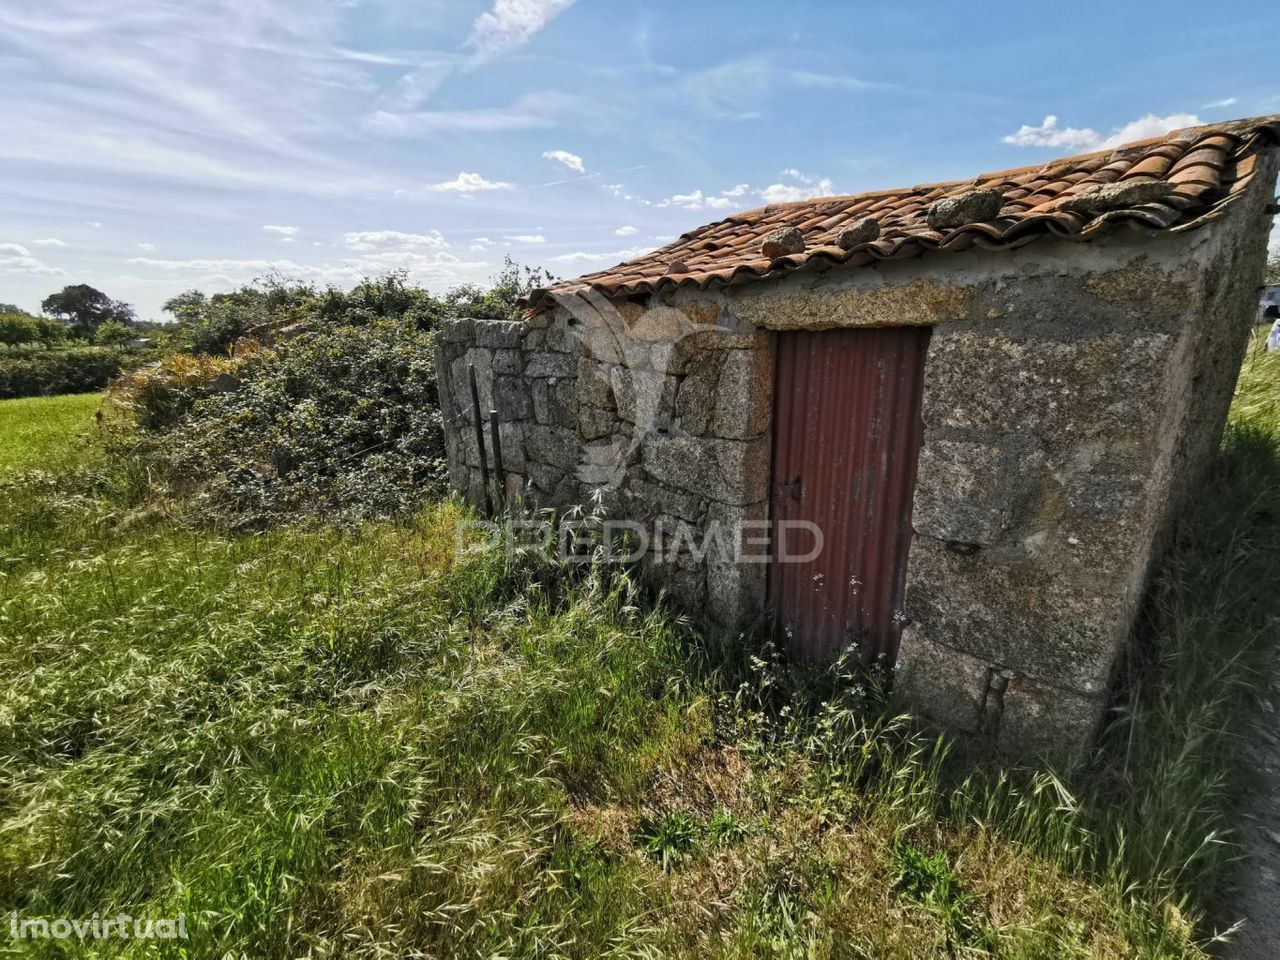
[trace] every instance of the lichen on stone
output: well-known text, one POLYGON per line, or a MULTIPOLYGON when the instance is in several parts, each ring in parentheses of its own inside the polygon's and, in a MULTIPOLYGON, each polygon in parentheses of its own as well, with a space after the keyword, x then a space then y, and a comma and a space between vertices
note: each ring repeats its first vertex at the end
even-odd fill
POLYGON ((805 248, 805 239, 800 230, 793 226, 779 228, 766 235, 760 246, 760 253, 771 260, 784 256, 802 253, 805 248))
POLYGON ((999 215, 1003 202, 1003 196, 1000 191, 993 189, 974 189, 940 199, 931 204, 927 213, 927 221, 930 228, 937 230, 957 228, 968 224, 993 220, 999 215))

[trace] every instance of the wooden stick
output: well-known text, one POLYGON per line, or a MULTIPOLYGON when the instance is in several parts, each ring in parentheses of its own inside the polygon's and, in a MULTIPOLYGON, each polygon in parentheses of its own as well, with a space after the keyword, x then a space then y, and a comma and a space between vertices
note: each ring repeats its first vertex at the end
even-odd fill
POLYGON ((493 514, 493 505, 490 494, 489 484, 490 480, 485 448, 483 423, 475 368, 473 364, 469 364, 469 377, 473 411, 473 419, 479 458, 479 464, 481 472, 485 512, 489 515, 493 514))
POLYGON ((493 460, 495 486, 497 493, 497 502, 500 509, 505 505, 506 479, 503 463, 502 449, 500 436, 498 414, 497 409, 491 409, 489 413, 491 445, 493 460))

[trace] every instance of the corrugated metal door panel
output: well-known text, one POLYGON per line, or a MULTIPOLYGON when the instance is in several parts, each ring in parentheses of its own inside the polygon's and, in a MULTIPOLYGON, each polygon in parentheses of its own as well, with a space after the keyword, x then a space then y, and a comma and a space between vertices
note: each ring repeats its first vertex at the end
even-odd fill
POLYGON ((782 333, 777 339, 773 466, 772 515, 775 521, 775 556, 770 573, 771 598, 779 626, 796 656, 811 660, 829 660, 854 642, 869 656, 895 657, 901 628, 906 565, 911 536, 910 515, 922 429, 920 406, 929 327, 901 327, 782 333), (813 557, 814 536, 805 525, 814 525, 822 534, 822 549, 813 557))

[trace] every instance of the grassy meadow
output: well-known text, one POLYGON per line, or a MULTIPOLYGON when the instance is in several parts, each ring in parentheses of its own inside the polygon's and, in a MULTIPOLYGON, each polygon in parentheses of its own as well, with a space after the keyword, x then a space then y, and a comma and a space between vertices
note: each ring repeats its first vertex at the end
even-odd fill
POLYGON ((1276 557, 1280 555, 1280 357, 1251 354, 1210 493, 1196 504, 1157 583, 1116 718, 1082 773, 961 768, 881 697, 876 679, 842 665, 820 674, 792 669, 763 640, 702 634, 613 570, 564 568, 533 550, 509 555, 459 534, 464 508, 446 501, 401 521, 342 526, 312 522, 261 532, 223 533, 147 497, 140 478, 68 441, 92 423, 96 396, 0 404, 0 675, 0 913, 53 918, 124 912, 151 919, 185 915, 188 941, 20 944, 29 955, 219 957, 508 957, 1195 958, 1231 919, 1217 895, 1231 882, 1234 757, 1274 637, 1276 557))
POLYGON ((93 435, 96 429, 95 414, 103 401, 100 392, 57 396, 0 400, 0 474, 39 468, 50 470, 72 468, 94 454, 93 435))

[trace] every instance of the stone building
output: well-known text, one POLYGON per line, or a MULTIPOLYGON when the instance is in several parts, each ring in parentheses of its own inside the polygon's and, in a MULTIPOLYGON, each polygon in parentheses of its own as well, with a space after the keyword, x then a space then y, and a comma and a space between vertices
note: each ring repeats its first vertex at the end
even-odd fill
POLYGON ((482 411, 496 410, 507 485, 541 506, 601 500, 610 514, 643 526, 654 543, 644 561, 680 601, 724 624, 772 623, 799 657, 827 658, 852 644, 897 663, 896 685, 918 710, 951 729, 984 733, 1014 752, 1060 751, 1083 742, 1101 717, 1114 665, 1169 529, 1216 449, 1259 293, 1277 169, 1280 116, 1187 129, 1102 152, 951 182, 769 206, 729 216, 617 267, 534 292, 522 323, 459 320, 438 335, 438 363, 452 482, 475 503, 483 497, 469 376, 474 368, 482 411))

